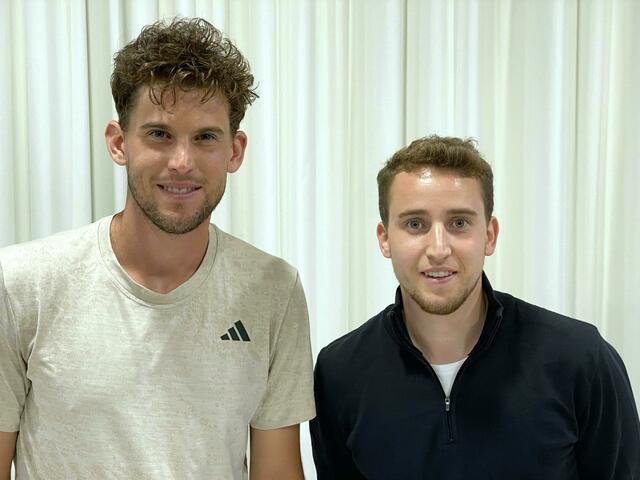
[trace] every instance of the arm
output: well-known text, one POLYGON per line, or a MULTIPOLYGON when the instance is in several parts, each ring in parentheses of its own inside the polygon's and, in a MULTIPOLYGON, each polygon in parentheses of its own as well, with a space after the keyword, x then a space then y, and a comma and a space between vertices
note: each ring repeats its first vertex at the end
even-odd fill
POLYGON ((11 475, 11 466, 14 456, 17 436, 17 432, 0 432, 0 480, 9 480, 11 475))
POLYGON ((603 340, 600 349, 598 362, 590 385, 587 403, 578 419, 580 434, 576 448, 577 465, 581 480, 623 480, 640 478, 640 424, 635 402, 626 370, 621 359, 615 350, 603 340))
POLYGON ((5 286, 4 271, 0 263, 0 480, 9 480, 11 473, 11 465, 14 458, 17 438, 20 421, 28 387, 28 383, 26 365, 20 353, 20 348, 18 338, 18 331, 5 286))
POLYGON ((312 361, 309 334, 308 316, 303 292, 298 276, 291 287, 290 296, 285 312, 279 322, 271 325, 270 350, 272 354, 269 365, 266 390, 254 415, 250 422, 251 429, 250 476, 251 480, 276 480, 303 479, 303 472, 300 458, 299 435, 299 423, 312 418, 315 414, 313 399, 312 374, 312 361))
MULTIPOLYGON (((314 459, 318 480, 365 480, 364 476, 358 471, 351 454, 346 444, 344 429, 339 420, 344 404, 340 405, 340 401, 344 401, 340 394, 336 393, 338 389, 324 373, 325 365, 323 359, 323 352, 320 352, 315 369, 314 384, 317 417, 310 422, 310 429, 314 459)), ((335 370, 329 367, 330 372, 335 370)))
POLYGON ((299 424, 287 427, 268 430, 250 429, 250 480, 303 480, 304 477, 300 454, 299 441, 299 424))

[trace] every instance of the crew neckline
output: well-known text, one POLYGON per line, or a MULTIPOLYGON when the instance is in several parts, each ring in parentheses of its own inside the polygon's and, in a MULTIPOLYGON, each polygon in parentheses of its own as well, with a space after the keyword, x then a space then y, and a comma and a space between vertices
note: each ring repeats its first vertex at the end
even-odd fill
POLYGON ((113 250, 110 238, 110 227, 114 214, 100 220, 98 227, 98 238, 99 248, 103 264, 118 287, 129 297, 144 304, 158 306, 170 306, 187 298, 202 285, 212 270, 215 262, 218 244, 218 230, 213 224, 209 224, 209 241, 205 255, 199 267, 190 278, 169 293, 159 293, 147 288, 133 280, 120 264, 113 250))
POLYGON ((446 372, 454 370, 457 370, 468 358, 468 356, 465 356, 465 357, 457 361, 449 363, 443 364, 431 364, 432 367, 436 370, 446 372))

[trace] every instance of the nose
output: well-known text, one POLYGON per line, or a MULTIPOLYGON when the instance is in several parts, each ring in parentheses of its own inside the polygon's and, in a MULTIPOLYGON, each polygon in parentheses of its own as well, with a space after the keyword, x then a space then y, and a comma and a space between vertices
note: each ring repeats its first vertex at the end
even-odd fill
POLYGON ((436 264, 443 263, 451 254, 450 240, 445 227, 440 224, 434 224, 427 235, 426 255, 432 264, 436 264))
POLYGON ((168 164, 168 169, 174 172, 182 174, 190 172, 194 167, 194 161, 192 149, 192 145, 187 141, 180 142, 176 142, 175 147, 171 153, 168 164))

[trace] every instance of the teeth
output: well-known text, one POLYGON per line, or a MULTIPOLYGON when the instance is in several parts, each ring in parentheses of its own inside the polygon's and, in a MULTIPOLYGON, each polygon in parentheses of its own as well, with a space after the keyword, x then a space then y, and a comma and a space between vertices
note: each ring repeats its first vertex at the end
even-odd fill
POLYGON ((175 193, 180 194, 188 193, 195 190, 194 188, 178 188, 162 186, 167 191, 171 193, 175 193))
POLYGON ((452 272, 448 272, 444 271, 442 272, 429 272, 428 271, 427 276, 437 278, 446 277, 452 275, 452 272))

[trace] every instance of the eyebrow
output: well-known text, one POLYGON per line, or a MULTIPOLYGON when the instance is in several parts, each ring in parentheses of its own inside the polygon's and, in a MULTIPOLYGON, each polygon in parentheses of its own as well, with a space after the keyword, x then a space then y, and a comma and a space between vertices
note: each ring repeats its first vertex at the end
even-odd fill
POLYGON ((408 210, 403 212, 398 215, 399 218, 401 218, 409 216, 421 216, 426 215, 428 214, 427 210, 421 209, 415 209, 411 210, 408 210))
POLYGON ((215 133, 220 135, 224 135, 225 133, 223 129, 219 127, 212 126, 210 127, 205 127, 197 130, 197 134, 205 133, 212 132, 210 133, 215 133))
POLYGON ((158 122, 149 122, 140 126, 139 129, 145 129, 154 128, 163 129, 167 129, 169 128, 167 124, 162 123, 158 122))
MULTIPOLYGON (((463 208, 456 208, 445 211, 449 215, 464 215, 476 217, 480 214, 473 209, 463 208)), ((424 209, 413 209, 411 210, 407 210, 399 214, 398 217, 402 218, 410 216, 429 216, 429 212, 424 209)))
MULTIPOLYGON (((156 129, 171 130, 170 126, 164 123, 160 122, 149 122, 140 126, 139 129, 143 130, 150 129, 156 129)), ((197 130, 195 134, 201 134, 206 132, 210 132, 215 133, 220 135, 224 135, 225 131, 221 128, 216 126, 211 126, 209 127, 204 127, 197 130)))
POLYGON ((447 211, 448 214, 453 215, 461 215, 474 216, 478 216, 479 214, 478 212, 472 209, 464 208, 460 208, 456 209, 452 209, 447 211))

